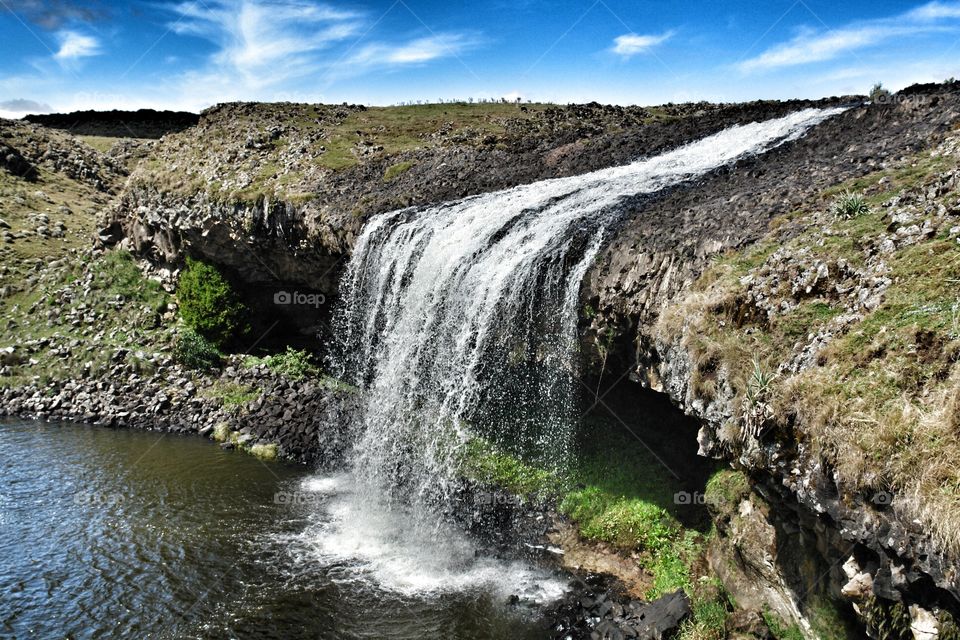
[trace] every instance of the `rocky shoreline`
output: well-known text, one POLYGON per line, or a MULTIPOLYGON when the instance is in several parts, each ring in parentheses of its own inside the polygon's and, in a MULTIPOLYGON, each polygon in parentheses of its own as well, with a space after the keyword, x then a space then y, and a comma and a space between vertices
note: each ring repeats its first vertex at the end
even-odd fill
POLYGON ((112 356, 117 363, 104 379, 84 379, 66 382, 56 387, 36 385, 3 388, 0 392, 0 415, 49 421, 76 422, 86 424, 203 436, 220 440, 225 448, 276 447, 276 457, 318 467, 339 463, 350 440, 351 417, 357 404, 356 393, 331 380, 313 377, 296 380, 271 371, 266 365, 244 366, 241 358, 235 357, 217 374, 201 374, 185 369, 168 358, 157 360, 158 373, 142 376, 123 363, 126 353, 119 351, 112 356), (225 391, 240 395, 239 399, 225 398, 225 391), (257 395, 248 400, 242 397, 244 391, 252 395, 255 388, 257 395))

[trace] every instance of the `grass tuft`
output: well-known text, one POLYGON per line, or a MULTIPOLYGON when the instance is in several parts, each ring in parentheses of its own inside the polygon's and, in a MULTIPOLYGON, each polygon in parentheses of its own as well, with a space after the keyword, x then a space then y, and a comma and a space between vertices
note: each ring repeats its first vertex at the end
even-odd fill
POLYGON ((851 220, 866 214, 869 212, 870 208, 862 194, 849 191, 847 191, 836 198, 832 206, 832 212, 835 218, 841 220, 851 220))

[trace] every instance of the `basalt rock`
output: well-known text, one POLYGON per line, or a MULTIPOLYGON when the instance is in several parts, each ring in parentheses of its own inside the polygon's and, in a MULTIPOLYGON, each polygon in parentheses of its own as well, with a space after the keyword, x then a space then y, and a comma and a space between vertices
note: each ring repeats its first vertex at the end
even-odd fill
MULTIPOLYGON (((658 119, 641 108, 606 107, 595 104, 547 108, 532 118, 506 118, 501 124, 506 132, 489 145, 461 130, 448 136, 443 124, 422 148, 393 154, 365 154, 351 167, 335 171, 322 168, 315 146, 362 106, 313 106, 311 128, 295 131, 293 121, 305 118, 304 105, 225 104, 204 112, 197 126, 160 141, 150 153, 170 168, 160 174, 136 172, 103 220, 100 239, 104 246, 122 245, 166 268, 176 269, 186 256, 200 257, 234 271, 240 280, 267 291, 300 286, 331 299, 336 295, 339 273, 366 219, 375 213, 464 197, 549 178, 579 174, 655 154, 737 124, 776 117, 801 108, 836 103, 836 99, 824 101, 759 102, 731 105, 676 105, 662 108, 658 119), (282 188, 268 179, 257 195, 224 196, 224 190, 250 190, 254 176, 275 150, 278 135, 290 142, 268 168, 284 180, 282 188), (194 152, 204 160, 196 184, 183 184, 181 163, 194 152), (384 178, 391 167, 401 164, 409 168, 389 180, 384 178), (208 151, 203 145, 209 136, 218 140, 208 151)), ((356 132, 361 143, 366 133, 356 132)))
MULTIPOLYGON (((36 386, 6 388, 0 391, 0 415, 177 433, 196 433, 210 437, 220 429, 234 446, 277 445, 279 457, 315 466, 330 467, 341 463, 351 438, 358 401, 354 392, 327 379, 312 377, 294 381, 272 372, 263 365, 245 367, 237 360, 220 372, 198 376, 167 360, 159 363, 161 374, 139 375, 123 364, 115 365, 106 379, 86 379, 68 382, 55 389, 36 386), (228 391, 245 390, 255 397, 241 401, 228 401, 228 391)), ((121 362, 125 356, 118 353, 117 357, 121 362)))
MULTIPOLYGON (((812 633, 806 614, 811 598, 826 596, 865 621, 865 611, 880 601, 885 611, 900 602, 920 627, 936 611, 960 614, 960 563, 915 522, 905 521, 875 497, 842 493, 831 471, 801 443, 763 443, 734 454, 724 445, 724 429, 736 420, 735 395, 719 364, 710 398, 697 393, 694 383, 696 367, 683 343, 662 341, 653 330, 661 311, 692 284, 711 260, 727 250, 742 248, 761 238, 776 215, 825 207, 821 193, 830 186, 887 167, 898 160, 942 143, 955 144, 952 132, 960 117, 960 92, 957 85, 940 85, 905 93, 882 104, 856 106, 813 129, 808 135, 757 158, 746 160, 665 193, 627 203, 629 214, 584 283, 584 304, 593 310, 584 334, 584 348, 595 353, 600 336, 611 330, 617 336, 609 353, 594 355, 593 364, 627 374, 638 384, 666 393, 679 408, 702 421, 699 439, 702 455, 729 459, 752 475, 755 492, 726 523, 712 563, 740 604, 771 608, 812 633)), ((892 206, 889 232, 865 267, 828 263, 776 251, 768 259, 765 279, 747 283, 748 299, 738 301, 738 309, 758 324, 813 295, 831 296, 853 315, 876 306, 889 282, 882 266, 883 254, 949 229, 946 209, 923 214, 907 206, 892 206)), ((781 365, 781 372, 795 371, 807 365, 827 336, 810 336, 811 347, 781 365)), ((952 173, 926 188, 941 196, 957 186, 952 173)))

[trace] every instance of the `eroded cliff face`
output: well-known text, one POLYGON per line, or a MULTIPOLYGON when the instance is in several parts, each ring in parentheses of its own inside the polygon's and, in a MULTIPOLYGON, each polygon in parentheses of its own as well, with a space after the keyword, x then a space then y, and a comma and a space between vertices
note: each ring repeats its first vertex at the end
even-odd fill
POLYGON ((957 301, 947 288, 926 284, 951 278, 960 226, 956 151, 960 96, 955 87, 910 91, 885 104, 856 107, 818 127, 801 140, 650 200, 631 203, 633 211, 586 280, 583 303, 588 310, 583 342, 595 371, 604 365, 607 376, 623 375, 668 395, 684 412, 700 419, 700 454, 728 460, 751 476, 754 490, 717 517, 719 534, 711 562, 738 602, 754 608, 769 607, 799 622, 813 638, 818 598, 832 599, 853 610, 872 637, 882 637, 882 628, 920 638, 951 637, 960 607, 960 572, 954 536, 955 473, 944 470, 953 445, 930 445, 956 440, 952 384, 958 373, 949 316, 957 301), (850 215, 830 209, 842 185, 864 193, 871 213, 850 215), (859 420, 876 422, 876 428, 849 427, 859 420), (897 393, 910 399, 894 410, 897 393), (896 387, 889 397, 873 390, 896 387), (914 447, 925 454, 904 455, 914 447))
POLYGON ((200 257, 226 268, 238 280, 253 287, 261 299, 282 288, 301 287, 334 299, 340 271, 365 220, 373 214, 404 207, 445 201, 554 177, 584 173, 661 152, 736 124, 776 117, 801 108, 836 103, 832 101, 759 102, 733 105, 677 105, 650 109, 584 105, 566 107, 501 105, 435 105, 414 111, 371 109, 355 106, 228 104, 204 112, 197 126, 162 138, 134 172, 103 221, 100 239, 107 246, 121 245, 173 272, 187 256, 200 257))

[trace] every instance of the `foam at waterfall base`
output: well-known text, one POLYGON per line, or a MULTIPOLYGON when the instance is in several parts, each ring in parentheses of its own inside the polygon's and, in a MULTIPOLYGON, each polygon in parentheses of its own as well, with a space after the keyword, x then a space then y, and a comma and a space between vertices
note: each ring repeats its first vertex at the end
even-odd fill
POLYGON ((429 530, 423 530, 420 520, 408 511, 384 508, 366 501, 355 490, 350 475, 316 477, 304 481, 300 489, 320 496, 314 505, 310 524, 293 541, 293 551, 300 562, 335 569, 329 573, 336 582, 357 583, 368 588, 372 585, 401 596, 431 597, 449 593, 484 592, 504 601, 513 594, 531 603, 547 603, 559 598, 566 592, 566 583, 549 572, 521 562, 478 556, 475 545, 456 526, 436 521, 429 530))

